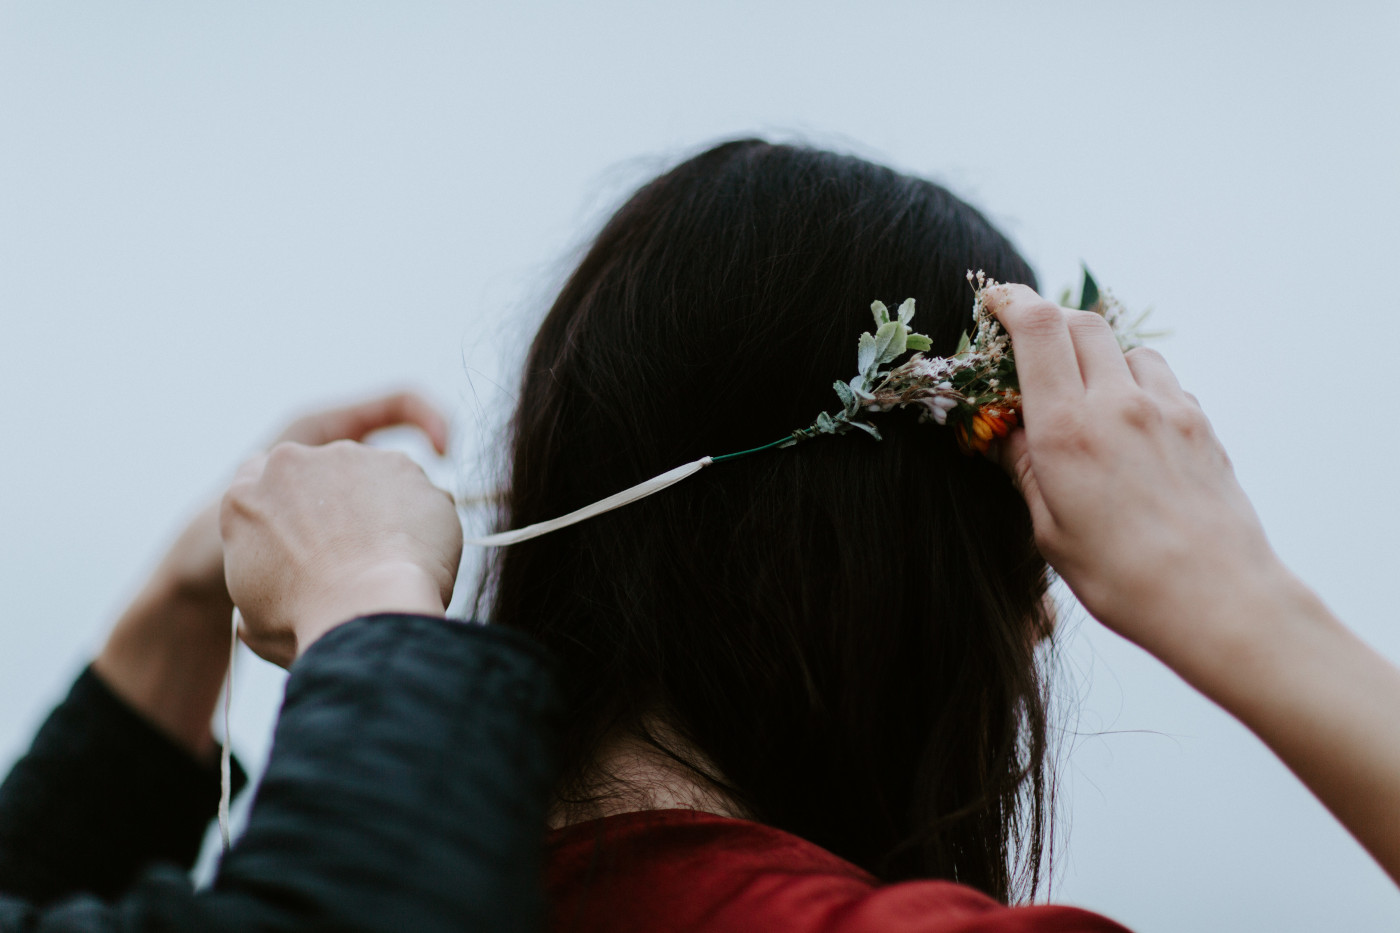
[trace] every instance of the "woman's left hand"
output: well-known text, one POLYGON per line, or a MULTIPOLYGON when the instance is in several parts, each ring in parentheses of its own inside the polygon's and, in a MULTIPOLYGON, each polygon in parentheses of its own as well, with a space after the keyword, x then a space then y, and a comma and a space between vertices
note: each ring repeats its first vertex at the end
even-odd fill
MULTIPOLYGON (((197 755, 207 754, 215 744, 209 726, 227 667, 230 616, 233 606, 225 581, 223 547, 219 530, 219 499, 210 503, 185 527, 129 608, 123 613, 94 664, 94 671, 124 700, 154 724, 197 755)), ((289 423, 272 444, 291 442, 313 446, 344 440, 361 440, 376 430, 404 425, 420 428, 440 454, 447 450, 447 421, 419 395, 403 391, 345 406, 316 411, 289 423)))
MULTIPOLYGON (((315 411, 293 421, 268 445, 268 449, 287 442, 316 447, 340 440, 361 441, 375 431, 390 427, 411 426, 422 430, 439 455, 445 454, 447 445, 446 420, 423 398, 411 392, 400 392, 345 406, 315 411)), ((219 498, 207 504, 183 531, 162 561, 156 573, 164 587, 188 600, 208 605, 220 615, 217 627, 221 641, 232 604, 225 583, 223 548, 219 530, 219 498)))

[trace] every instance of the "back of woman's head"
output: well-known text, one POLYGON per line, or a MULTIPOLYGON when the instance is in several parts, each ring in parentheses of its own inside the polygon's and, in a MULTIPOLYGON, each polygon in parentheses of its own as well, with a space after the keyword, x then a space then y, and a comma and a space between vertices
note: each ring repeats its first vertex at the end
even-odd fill
MULTIPOLYGON (((924 876, 954 877, 1004 899, 1036 880, 1046 824, 1042 685, 1034 660, 1045 575, 1021 500, 993 464, 959 454, 951 433, 894 412, 877 416, 883 442, 855 432, 716 465, 657 496, 501 552, 487 572, 489 617, 535 635, 559 658, 568 711, 560 799, 579 803, 616 789, 591 766, 604 738, 627 732, 688 755, 648 726, 658 721, 705 757, 696 768, 753 818, 800 835, 888 879, 924 876)), ((932 337, 934 353, 950 354, 971 316, 966 270, 983 269, 999 280, 1035 284, 1029 267, 979 213, 937 186, 848 156, 739 140, 710 149, 643 187, 608 222, 550 310, 530 350, 513 428, 508 492, 500 527, 518 527, 565 513, 683 463, 769 443, 839 404, 831 382, 854 374, 856 338, 872 326, 869 303, 917 298, 916 328, 932 337)))

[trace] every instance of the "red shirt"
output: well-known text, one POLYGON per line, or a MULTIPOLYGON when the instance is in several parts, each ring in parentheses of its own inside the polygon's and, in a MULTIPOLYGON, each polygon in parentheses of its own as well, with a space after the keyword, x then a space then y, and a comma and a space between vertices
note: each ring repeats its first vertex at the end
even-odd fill
POLYGON ((883 885, 863 870, 796 836, 759 824, 685 810, 663 810, 623 814, 575 825, 551 833, 546 881, 552 913, 550 933, 819 933, 1127 933, 1123 927, 1096 914, 1063 906, 1008 907, 969 887, 945 881, 914 881, 883 885))

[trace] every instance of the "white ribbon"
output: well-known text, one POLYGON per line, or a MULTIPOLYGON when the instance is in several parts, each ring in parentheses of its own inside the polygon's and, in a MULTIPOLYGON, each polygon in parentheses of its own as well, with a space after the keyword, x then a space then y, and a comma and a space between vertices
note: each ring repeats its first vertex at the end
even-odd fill
POLYGON ((232 613, 230 652, 223 707, 223 742, 221 756, 221 794, 218 809, 218 821, 222 840, 223 850, 226 854, 231 846, 229 809, 231 796, 231 752, 230 711, 234 677, 234 668, 238 642, 238 632, 241 619, 239 611, 236 607, 232 613))
POLYGON ((644 498, 668 487, 697 472, 713 462, 712 457, 706 456, 666 472, 627 489, 560 517, 520 528, 470 540, 465 543, 485 547, 501 547, 524 541, 585 520, 644 498))

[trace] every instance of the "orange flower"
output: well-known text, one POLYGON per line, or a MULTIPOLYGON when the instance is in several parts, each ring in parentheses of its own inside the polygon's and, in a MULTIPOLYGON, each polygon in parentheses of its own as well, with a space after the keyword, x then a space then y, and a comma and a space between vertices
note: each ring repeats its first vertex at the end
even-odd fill
POLYGON ((967 423, 956 424, 956 434, 960 449, 966 454, 985 453, 994 441, 1006 436, 1018 422, 1017 413, 1012 409, 988 406, 978 409, 967 423))

